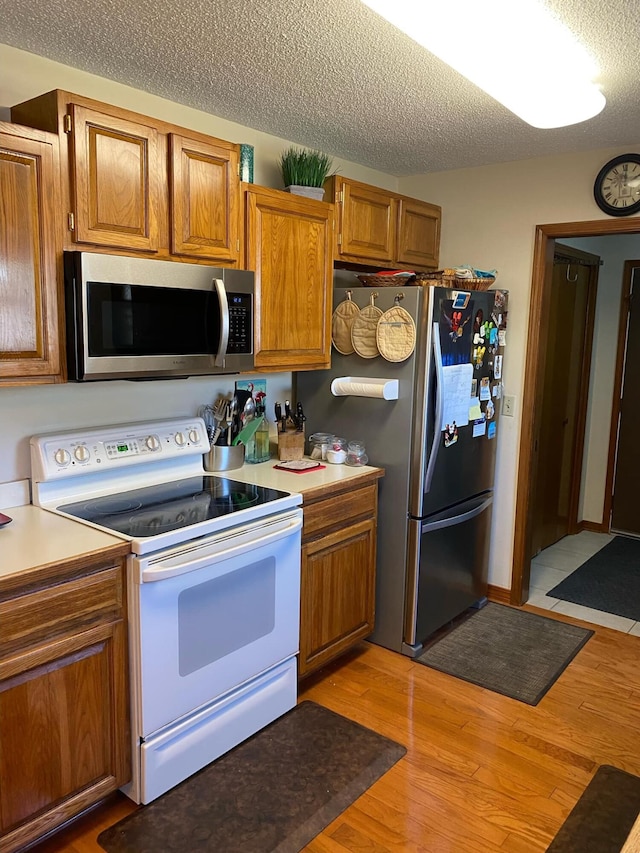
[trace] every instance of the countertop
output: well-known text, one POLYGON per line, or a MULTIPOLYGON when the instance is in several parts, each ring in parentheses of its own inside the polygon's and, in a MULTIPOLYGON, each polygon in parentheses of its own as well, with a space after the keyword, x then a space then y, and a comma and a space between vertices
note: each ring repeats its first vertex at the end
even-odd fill
POLYGON ((128 544, 120 538, 32 505, 7 508, 6 513, 14 520, 0 529, 0 580, 14 574, 67 561, 76 557, 101 553, 113 548, 124 552, 128 552, 128 544))
POLYGON ((278 489, 284 491, 304 494, 316 490, 322 490, 339 483, 345 483, 367 475, 375 477, 384 477, 384 470, 373 466, 361 466, 353 467, 342 464, 331 464, 323 461, 324 468, 297 473, 274 468, 278 461, 275 457, 266 462, 254 464, 245 463, 241 468, 219 473, 223 476, 242 482, 278 489))
MULTIPOLYGON (((29 504, 3 510, 14 520, 0 530, 0 581, 16 574, 57 564, 79 557, 94 555, 112 550, 128 553, 128 545, 126 540, 29 504)), ((268 462, 256 464, 244 464, 242 468, 219 473, 219 476, 289 492, 306 493, 326 489, 337 483, 347 482, 367 475, 371 477, 383 476, 384 470, 370 466, 355 467, 327 464, 325 468, 300 474, 274 469, 277 459, 273 458, 268 462)))

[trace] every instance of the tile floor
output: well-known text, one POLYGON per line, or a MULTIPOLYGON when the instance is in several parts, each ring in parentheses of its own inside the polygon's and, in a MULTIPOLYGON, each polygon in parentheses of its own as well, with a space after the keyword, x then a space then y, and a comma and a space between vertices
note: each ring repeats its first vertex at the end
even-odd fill
POLYGON ((578 534, 568 536, 539 553, 531 562, 530 593, 527 603, 545 609, 568 615, 634 635, 640 636, 640 623, 617 615, 607 613, 550 597, 548 592, 614 538, 612 535, 583 531, 578 534))

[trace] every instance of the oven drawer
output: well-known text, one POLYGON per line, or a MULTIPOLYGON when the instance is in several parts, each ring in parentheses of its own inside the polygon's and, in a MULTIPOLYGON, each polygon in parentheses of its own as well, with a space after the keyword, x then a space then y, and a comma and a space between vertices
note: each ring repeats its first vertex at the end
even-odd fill
POLYGON ((177 780, 186 778, 204 767, 295 706, 297 693, 296 659, 293 657, 256 678, 174 726, 142 743, 140 749, 140 796, 136 800, 143 803, 150 802, 174 786, 177 780))

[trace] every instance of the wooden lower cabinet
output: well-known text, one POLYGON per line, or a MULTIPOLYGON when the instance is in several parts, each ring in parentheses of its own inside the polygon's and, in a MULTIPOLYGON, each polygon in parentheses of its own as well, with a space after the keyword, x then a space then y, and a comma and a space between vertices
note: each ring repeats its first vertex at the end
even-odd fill
POLYGON ((0 594, 0 853, 16 851, 54 829, 121 786, 130 778, 130 742, 126 627, 124 593, 124 560, 101 561, 74 568, 73 577, 60 581, 49 571, 47 581, 21 594, 19 589, 0 594))
POLYGON ((314 501, 305 493, 303 507, 304 515, 301 573, 301 604, 299 676, 308 675, 344 652, 373 631, 375 616, 375 578, 377 510, 377 483, 373 482, 314 501))

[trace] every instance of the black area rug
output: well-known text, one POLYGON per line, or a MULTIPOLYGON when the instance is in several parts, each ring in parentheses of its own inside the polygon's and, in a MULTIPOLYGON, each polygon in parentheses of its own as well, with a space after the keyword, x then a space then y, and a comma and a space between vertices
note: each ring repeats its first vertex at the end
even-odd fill
POLYGON ((546 853, 620 853, 640 810, 640 778, 611 766, 600 767, 548 848, 546 853))
POLYGON ((279 853, 297 853, 406 753, 406 748, 311 701, 305 701, 252 737, 157 800, 133 813, 99 835, 98 842, 109 853, 279 853))
POLYGON ((567 601, 634 620, 640 622, 640 540, 617 536, 603 548, 572 573, 563 581, 546 594, 551 597, 567 601))
POLYGON ((531 705, 536 705, 594 632, 583 628, 510 607, 489 603, 434 643, 416 661, 422 664, 531 705))

